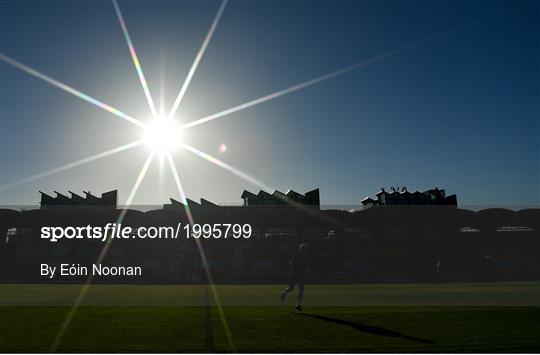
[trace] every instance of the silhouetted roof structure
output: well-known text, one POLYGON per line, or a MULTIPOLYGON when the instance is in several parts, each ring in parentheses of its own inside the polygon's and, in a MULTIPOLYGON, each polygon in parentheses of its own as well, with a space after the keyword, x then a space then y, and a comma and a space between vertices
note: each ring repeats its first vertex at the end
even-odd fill
MULTIPOLYGON (((218 205, 211 202, 203 198, 200 199, 200 203, 198 203, 188 198, 186 198, 187 205, 188 205, 190 209, 195 209, 203 207, 208 208, 212 208, 219 207, 218 205)), ((184 210, 185 208, 183 203, 172 198, 170 198, 171 203, 169 204, 164 204, 163 207, 165 209, 173 209, 184 210)))
POLYGON ((282 206, 286 205, 295 206, 295 205, 312 206, 320 207, 319 188, 306 192, 305 194, 301 194, 293 190, 289 190, 285 193, 275 189, 272 194, 262 190, 256 195, 246 190, 242 193, 241 197, 244 201, 244 207, 261 206, 282 206))
POLYGON ((71 198, 56 191, 54 191, 57 196, 53 197, 41 191, 40 190, 41 198, 40 204, 42 209, 53 208, 73 207, 80 208, 109 208, 116 209, 117 205, 117 190, 113 190, 108 192, 103 193, 100 198, 93 195, 89 192, 85 192, 85 198, 71 191, 69 191, 71 198))
POLYGON ((376 199, 374 199, 367 197, 361 200, 362 205, 366 208, 377 206, 408 205, 444 205, 457 206, 457 196, 455 195, 446 196, 445 190, 436 188, 421 192, 417 191, 411 193, 403 186, 401 189, 392 187, 390 193, 383 188, 378 192, 376 194, 376 199))

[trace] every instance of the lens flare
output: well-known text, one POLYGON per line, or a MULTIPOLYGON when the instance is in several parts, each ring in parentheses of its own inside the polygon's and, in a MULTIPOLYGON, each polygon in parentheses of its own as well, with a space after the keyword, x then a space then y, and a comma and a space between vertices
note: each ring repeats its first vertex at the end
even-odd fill
POLYGON ((124 19, 121 12, 118 4, 116 0, 112 0, 113 4, 116 13, 123 33, 126 41, 135 67, 151 111, 153 116, 156 117, 157 115, 156 109, 151 95, 137 55, 135 49, 133 45, 124 19))
POLYGON ((142 139, 119 147, 117 147, 109 150, 89 157, 84 158, 74 162, 70 163, 64 165, 50 170, 42 173, 37 174, 33 176, 19 180, 15 182, 2 186, 0 190, 6 190, 26 183, 46 177, 72 168, 109 156, 141 145, 143 143, 142 139))
MULTIPOLYGON (((213 279, 203 247, 199 239, 194 239, 207 277, 214 301, 218 310, 219 314, 230 348, 233 353, 236 352, 236 348, 232 339, 232 335, 229 328, 216 286, 213 279)), ((194 220, 190 210, 184 190, 180 180, 176 166, 172 157, 168 152, 167 155, 168 161, 177 186, 180 197, 190 225, 194 225, 194 220)))
POLYGON ((353 64, 304 82, 292 86, 258 98, 222 111, 196 120, 183 125, 181 129, 186 129, 206 123, 211 121, 231 114, 266 102, 277 98, 300 90, 319 83, 345 74, 391 58, 403 53, 425 45, 441 37, 452 33, 462 29, 463 25, 449 30, 438 33, 424 39, 378 55, 368 59, 353 64))
POLYGON ((169 117, 173 117, 175 114, 186 92, 189 85, 209 43, 217 26, 222 15, 228 0, 223 0, 219 9, 213 21, 210 29, 194 61, 182 86, 181 89, 176 98, 169 114, 169 117))
POLYGON ((214 157, 191 146, 183 142, 180 146, 184 149, 214 164, 221 167, 239 177, 264 190, 271 191, 274 190, 262 182, 236 168, 231 166, 224 162, 214 157))
POLYGON ((144 143, 154 152, 161 154, 169 152, 179 146, 182 140, 182 131, 177 123, 173 119, 161 117, 155 119, 148 124, 147 125, 144 130, 144 143))
POLYGON ((174 178, 179 194, 181 203, 185 206, 188 217, 190 223, 193 224, 193 219, 189 210, 189 206, 188 205, 187 200, 183 187, 181 183, 177 169, 173 159, 170 153, 166 154, 169 164, 170 168, 174 178))
MULTIPOLYGON (((0 191, 84 164, 137 146, 144 143, 150 147, 151 151, 135 181, 126 202, 117 220, 118 225, 122 222, 156 154, 166 156, 190 224, 194 222, 180 178, 170 152, 174 148, 179 146, 204 159, 267 191, 274 190, 260 181, 236 168, 210 155, 182 142, 182 130, 211 121, 308 87, 393 57, 402 53, 424 45, 436 39, 466 27, 466 25, 433 35, 428 38, 382 54, 275 92, 180 126, 171 121, 176 113, 200 63, 225 9, 228 0, 223 0, 199 51, 177 96, 168 115, 164 118, 159 116, 163 114, 162 102, 158 115, 139 60, 129 34, 126 24, 116 0, 112 0, 114 8, 146 98, 153 116, 153 121, 148 125, 110 106, 5 55, 0 52, 0 60, 109 112, 129 122, 144 128, 144 139, 94 155, 1 187, 0 191)), ((200 239, 195 239, 214 299, 232 351, 235 352, 233 341, 210 269, 200 239)), ((93 279, 89 277, 81 289, 72 307, 64 320, 51 347, 52 352, 56 352, 93 279)), ((102 262, 113 240, 108 239, 101 250, 96 263, 102 262)), ((294 205, 323 218, 328 218, 316 210, 312 210, 283 197, 279 197, 294 205)), ((218 148, 222 154, 228 150, 223 142, 218 148)))
MULTIPOLYGON (((64 336, 87 292, 93 280, 93 275, 90 275, 82 287, 74 303, 63 322, 50 348, 50 352, 54 353, 58 351, 58 348, 61 343, 64 336)), ((129 195, 124 208, 119 216, 116 223, 121 224, 134 197, 140 185, 144 178, 153 159, 154 155, 152 152, 146 160, 139 174, 129 195)), ((104 245, 95 263, 96 264, 101 264, 107 253, 111 243, 112 243, 112 239, 108 239, 104 245)))
MULTIPOLYGON (((231 166, 216 158, 193 147, 183 143, 182 148, 183 148, 204 159, 216 165, 221 167, 248 182, 253 184, 266 191, 275 191, 275 189, 265 184, 253 177, 232 166, 231 166)), ((333 217, 328 216, 315 209, 309 208, 284 196, 276 195, 276 197, 293 206, 299 209, 301 209, 322 220, 325 220, 333 224, 338 225, 344 228, 347 226, 344 223, 333 217)))
POLYGON ((142 122, 122 112, 115 108, 104 103, 81 92, 40 72, 25 65, 1 53, 0 54, 0 60, 17 68, 52 85, 57 87, 75 96, 107 111, 136 125, 143 127, 144 125, 142 122))

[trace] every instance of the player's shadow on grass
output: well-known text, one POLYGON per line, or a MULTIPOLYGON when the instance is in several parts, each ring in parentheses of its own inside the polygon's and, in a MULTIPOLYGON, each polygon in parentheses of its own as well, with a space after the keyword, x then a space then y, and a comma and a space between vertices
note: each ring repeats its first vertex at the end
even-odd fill
POLYGON ((409 336, 405 335, 396 331, 391 330, 380 327, 367 325, 351 321, 335 318, 320 315, 305 313, 292 313, 306 317, 315 318, 320 320, 350 327, 358 331, 382 336, 400 338, 423 343, 430 344, 435 344, 435 341, 409 336))

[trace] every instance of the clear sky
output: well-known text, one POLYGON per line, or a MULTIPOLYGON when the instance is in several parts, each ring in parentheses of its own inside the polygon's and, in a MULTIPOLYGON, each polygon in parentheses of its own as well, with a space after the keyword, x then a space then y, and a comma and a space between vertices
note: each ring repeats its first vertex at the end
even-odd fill
MULTIPOLYGON (((229 1, 175 116, 183 124, 360 62, 391 52, 371 64, 187 130, 184 135, 185 142, 237 168, 276 189, 303 192, 320 187, 322 204, 358 204, 363 197, 374 194, 382 186, 406 186, 411 190, 441 187, 457 195, 461 205, 540 205, 539 139, 540 93, 540 1, 418 1, 229 1), (398 49, 422 43, 403 52, 398 49), (219 150, 221 144, 228 146, 225 152, 219 150)), ((1 53, 147 123, 152 116, 111 1, 1 1, 1 53)), ((59 89, 0 60, 1 128, 0 185, 4 186, 141 138, 139 127, 59 89)), ((120 6, 155 104, 169 111, 222 3, 214 1, 119 1, 120 6)), ((124 203, 147 156, 149 148, 142 146, 0 191, 1 204, 37 204, 40 190, 50 193, 89 190, 96 194, 118 188, 120 203, 124 203)), ((197 201, 201 196, 217 203, 238 202, 244 188, 257 193, 260 187, 182 149, 173 154, 187 196, 197 201)), ((154 160, 133 202, 137 204, 159 204, 179 195, 167 165, 154 160)))

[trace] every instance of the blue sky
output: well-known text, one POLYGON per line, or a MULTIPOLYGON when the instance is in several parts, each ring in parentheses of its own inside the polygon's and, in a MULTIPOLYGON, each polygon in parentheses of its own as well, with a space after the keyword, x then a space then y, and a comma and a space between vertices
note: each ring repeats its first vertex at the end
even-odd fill
MULTIPOLYGON (((363 197, 374 194, 381 186, 405 186, 414 191, 438 186, 456 194, 461 205, 538 205, 540 201, 539 135, 540 99, 540 3, 536 1, 229 1, 178 111, 177 120, 186 123, 425 39, 424 44, 345 74, 187 130, 184 138, 188 143, 245 172, 273 188, 303 192, 319 186, 323 204, 358 204, 363 197), (227 152, 218 151, 221 143, 227 144, 227 152)), ((5 1, 1 2, 1 52, 41 72, 146 122, 151 115, 111 1, 5 1)), ((140 130, 132 124, 0 61, 1 127, 1 186, 98 153, 140 138, 140 130)), ((120 6, 155 102, 169 110, 212 23, 221 2, 213 1, 119 1, 120 6)), ((50 193, 89 190, 96 194, 117 188, 123 204, 149 151, 143 146, 1 191, 0 204, 37 204, 40 190, 50 193)), ((186 193, 191 199, 205 198, 215 202, 239 202, 242 190, 258 191, 259 187, 187 152, 178 150, 174 156, 186 193)), ((169 170, 154 161, 134 200, 134 204, 159 204, 179 195, 169 170)))

